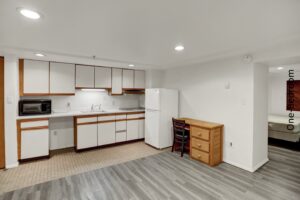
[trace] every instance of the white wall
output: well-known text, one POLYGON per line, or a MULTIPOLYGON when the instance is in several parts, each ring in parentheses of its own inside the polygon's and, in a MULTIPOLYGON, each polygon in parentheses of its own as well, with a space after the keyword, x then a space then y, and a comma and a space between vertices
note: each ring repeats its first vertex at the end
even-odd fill
POLYGON ((209 121, 221 123, 225 125, 224 136, 224 161, 252 172, 253 121, 253 64, 243 64, 240 58, 217 61, 205 64, 200 64, 188 67, 166 70, 163 87, 179 89, 180 93, 180 98, 179 113, 180 117, 189 117, 209 121), (229 90, 224 88, 230 84, 229 90), (232 147, 229 145, 232 141, 232 147))
MULTIPOLYGON (((293 65, 285 66, 285 69, 281 71, 273 71, 269 73, 269 95, 268 99, 269 109, 269 114, 280 115, 288 116, 289 112, 289 111, 286 110, 286 82, 289 78, 288 71, 288 69, 295 69, 295 80, 300 80, 300 64, 297 64, 293 65)), ((300 112, 298 111, 294 111, 295 116, 300 117, 300 112)))
POLYGON ((18 165, 17 148, 17 135, 16 126, 17 106, 19 97, 18 96, 18 64, 17 60, 14 56, 10 55, 5 55, 4 57, 5 61, 4 66, 5 64, 5 120, 5 150, 6 168, 14 167, 18 165))
POLYGON ((253 171, 257 169, 261 166, 268 161, 268 145, 267 147, 268 141, 268 66, 261 64, 254 64, 254 88, 253 92, 254 92, 253 127, 253 161, 252 159, 253 167, 253 171))
POLYGON ((162 87, 163 81, 164 76, 165 72, 164 70, 147 70, 146 73, 146 88, 158 88, 162 87))

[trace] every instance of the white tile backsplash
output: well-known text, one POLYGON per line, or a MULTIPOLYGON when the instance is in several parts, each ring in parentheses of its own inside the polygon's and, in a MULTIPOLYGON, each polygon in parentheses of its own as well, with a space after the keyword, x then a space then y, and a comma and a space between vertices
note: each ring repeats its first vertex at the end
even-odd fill
POLYGON ((128 108, 132 108, 139 107, 144 105, 144 95, 125 94, 120 96, 111 96, 106 93, 108 92, 102 92, 86 91, 76 90, 75 96, 50 96, 44 97, 46 96, 40 97, 22 97, 22 99, 52 99, 52 110, 57 111, 64 111, 68 110, 68 103, 70 103, 70 110, 74 111, 91 109, 92 104, 97 105, 101 104, 102 109, 109 109, 128 108))

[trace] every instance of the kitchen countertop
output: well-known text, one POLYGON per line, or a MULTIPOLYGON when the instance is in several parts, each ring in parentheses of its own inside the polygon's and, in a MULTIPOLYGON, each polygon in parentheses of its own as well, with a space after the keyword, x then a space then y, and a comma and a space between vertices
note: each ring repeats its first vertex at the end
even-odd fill
POLYGON ((68 117, 78 116, 95 115, 107 114, 122 113, 127 113, 138 112, 142 112, 146 111, 143 109, 139 109, 125 110, 115 109, 117 110, 113 110, 95 111, 79 111, 61 112, 54 112, 50 114, 44 115, 40 115, 22 116, 17 116, 17 120, 25 119, 44 118, 49 118, 68 117))

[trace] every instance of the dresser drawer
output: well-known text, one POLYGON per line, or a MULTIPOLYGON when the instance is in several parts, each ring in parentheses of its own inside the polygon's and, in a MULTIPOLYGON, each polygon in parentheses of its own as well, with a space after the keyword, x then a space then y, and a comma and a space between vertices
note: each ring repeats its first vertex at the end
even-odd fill
POLYGON ((192 138, 191 141, 192 148, 194 148, 204 151, 209 152, 209 142, 202 140, 194 138, 192 138))
POLYGON ((191 127, 191 136, 194 137, 205 140, 209 140, 209 130, 197 127, 191 127))
POLYGON ((209 154, 198 150, 194 148, 192 148, 191 152, 192 156, 191 154, 192 158, 193 158, 197 160, 201 161, 207 164, 209 164, 209 154))

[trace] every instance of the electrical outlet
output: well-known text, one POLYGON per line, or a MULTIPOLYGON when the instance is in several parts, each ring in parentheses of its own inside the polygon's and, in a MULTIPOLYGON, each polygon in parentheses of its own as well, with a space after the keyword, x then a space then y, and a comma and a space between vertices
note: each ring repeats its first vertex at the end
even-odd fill
POLYGON ((232 147, 233 147, 233 143, 231 142, 229 142, 229 146, 232 147))

